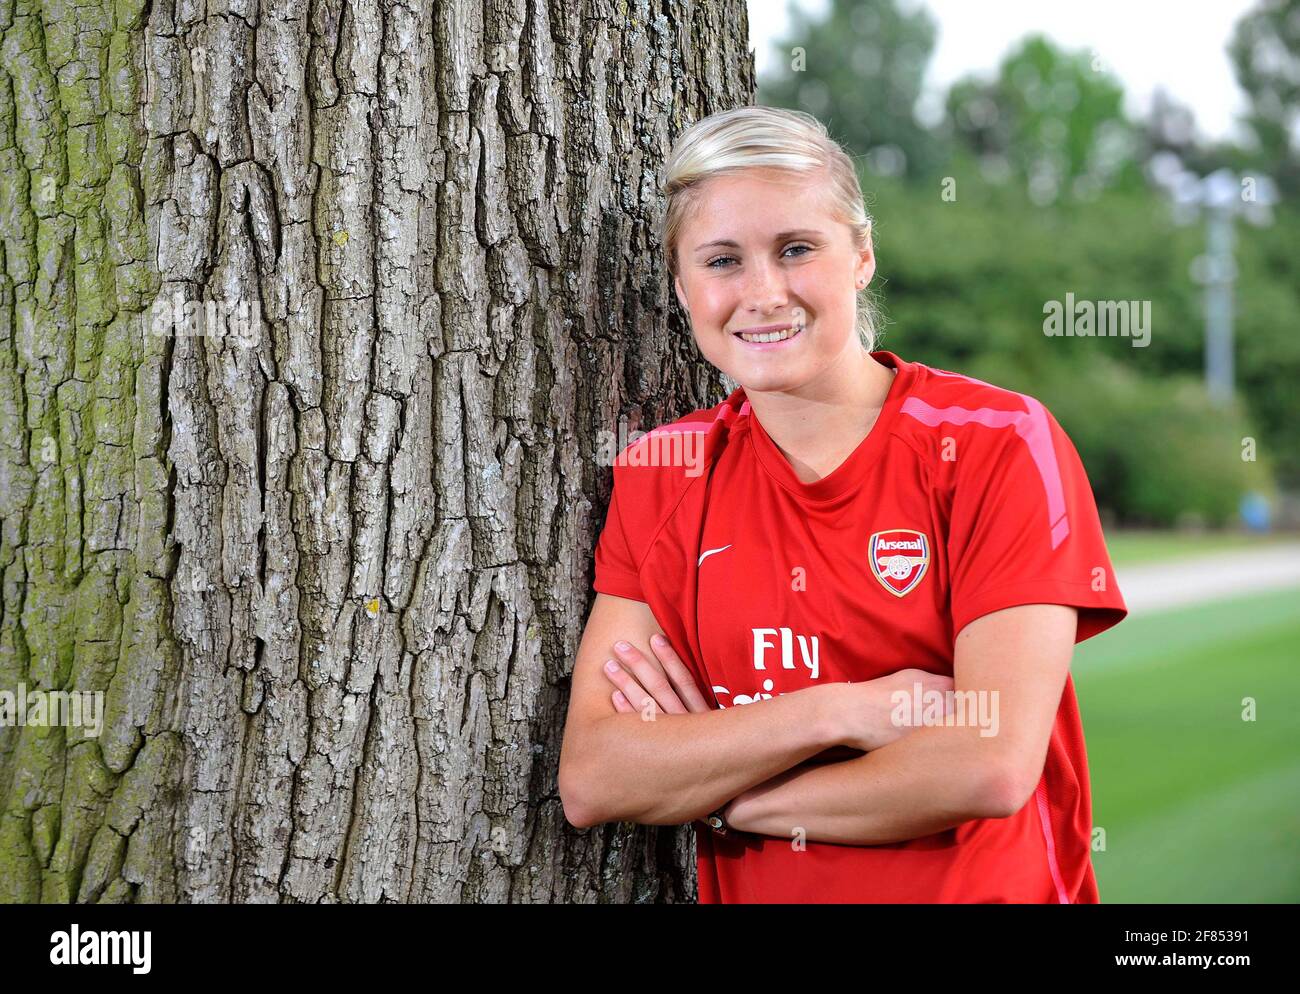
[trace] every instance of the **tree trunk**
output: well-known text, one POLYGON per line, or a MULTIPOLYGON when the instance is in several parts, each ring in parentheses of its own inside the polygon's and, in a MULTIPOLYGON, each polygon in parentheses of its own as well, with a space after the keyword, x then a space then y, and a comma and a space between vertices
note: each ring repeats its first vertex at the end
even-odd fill
POLYGON ((658 174, 673 136, 698 116, 753 100, 744 0, 430 2, 237 0, 94 0, 87 6, 7 0, 0 7, 0 235, 3 239, 0 322, 0 690, 103 692, 102 729, 30 723, 0 727, 0 900, 55 902, 648 901, 693 898, 690 830, 613 826, 578 832, 565 823, 555 783, 569 678, 590 599, 591 561, 612 478, 600 441, 717 402, 724 386, 698 357, 675 307, 654 233, 662 208, 658 174))

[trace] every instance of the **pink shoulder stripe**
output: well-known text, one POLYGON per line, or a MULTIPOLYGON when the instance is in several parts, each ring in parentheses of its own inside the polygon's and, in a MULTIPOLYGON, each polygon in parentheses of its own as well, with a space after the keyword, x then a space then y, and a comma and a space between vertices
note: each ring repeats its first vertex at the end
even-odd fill
POLYGON ((694 425, 688 424, 684 425, 670 424, 657 427, 645 433, 642 438, 652 435, 663 434, 698 433, 702 433, 708 431, 708 425, 697 421, 694 425))
POLYGON ((1026 405, 1029 411, 1011 411, 986 408, 971 409, 958 406, 937 408, 916 397, 909 397, 902 406, 901 412, 932 428, 944 422, 959 425, 973 423, 992 428, 1012 427, 1027 445, 1040 477, 1046 495, 1052 548, 1056 548, 1070 534, 1063 486, 1046 411, 1040 402, 1026 395, 1016 394, 1026 405))
POLYGON ((750 413, 750 405, 747 398, 738 410, 732 409, 725 404, 721 405, 712 421, 697 420, 692 422, 667 424, 650 430, 643 437, 654 434, 694 433, 707 432, 713 425, 719 421, 730 423, 739 417, 750 413))

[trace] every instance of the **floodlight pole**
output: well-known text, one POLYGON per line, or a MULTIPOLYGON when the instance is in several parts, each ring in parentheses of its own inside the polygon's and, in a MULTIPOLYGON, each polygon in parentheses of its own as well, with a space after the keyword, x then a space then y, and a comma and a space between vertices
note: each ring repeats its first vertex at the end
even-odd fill
POLYGON ((1232 400, 1234 383, 1233 329, 1233 297, 1235 286, 1235 265, 1233 255, 1234 231, 1234 212, 1231 206, 1214 204, 1206 209, 1207 225, 1207 279, 1204 298, 1205 314, 1205 383, 1210 398, 1214 403, 1227 406, 1232 400))

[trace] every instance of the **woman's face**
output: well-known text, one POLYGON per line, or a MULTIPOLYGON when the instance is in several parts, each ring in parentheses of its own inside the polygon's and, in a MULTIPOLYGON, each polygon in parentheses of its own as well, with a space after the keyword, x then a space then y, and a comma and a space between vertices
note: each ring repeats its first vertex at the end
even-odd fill
POLYGON ((849 227, 830 215, 823 204, 827 182, 822 174, 803 175, 765 169, 753 169, 709 179, 700 186, 697 208, 686 221, 679 236, 676 292, 683 307, 689 312, 696 342, 704 358, 749 391, 795 391, 837 362, 861 348, 856 331, 856 294, 860 281, 869 282, 875 270, 872 250, 860 252, 853 247, 849 227), (773 327, 802 329, 783 342, 765 344, 745 342, 737 332, 773 327))

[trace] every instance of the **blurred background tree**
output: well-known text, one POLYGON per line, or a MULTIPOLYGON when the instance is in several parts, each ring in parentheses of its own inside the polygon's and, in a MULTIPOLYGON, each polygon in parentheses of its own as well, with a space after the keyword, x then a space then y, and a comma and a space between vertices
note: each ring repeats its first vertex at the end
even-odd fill
POLYGON ((906 13, 892 0, 833 0, 824 19, 814 19, 792 6, 790 35, 777 45, 789 71, 760 83, 760 101, 768 105, 802 108, 824 122, 846 146, 866 157, 874 171, 882 175, 931 174, 943 158, 939 137, 918 123, 914 113, 936 38, 936 23, 926 9, 906 13))
POLYGON ((959 81, 948 92, 946 126, 961 145, 980 157, 985 175, 995 179, 1010 174, 1023 181, 1034 204, 1051 204, 1063 196, 1086 199, 1125 180, 1134 185, 1142 181, 1133 156, 1138 143, 1136 128, 1123 116, 1123 86, 1088 53, 1067 53, 1042 36, 1030 36, 1002 62, 997 78, 989 83, 973 76, 959 81))
POLYGON ((812 112, 861 160, 863 189, 876 222, 879 291, 888 318, 883 348, 1039 397, 1069 431, 1089 471, 1098 502, 1110 517, 1126 524, 1232 524, 1245 494, 1300 488, 1300 451, 1292 435, 1300 420, 1300 321, 1300 220, 1294 181, 1300 0, 1263 3, 1238 24, 1231 54, 1252 105, 1248 121, 1259 142, 1255 149, 1198 138, 1193 111, 1159 92, 1142 121, 1125 114, 1122 86, 1093 51, 1066 51, 1044 36, 1029 36, 1009 52, 991 78, 966 77, 948 88, 942 120, 927 128, 914 113, 937 30, 927 10, 905 11, 893 0, 859 4, 834 2, 820 22, 795 12, 790 33, 779 42, 778 72, 759 80, 759 101, 812 112), (1235 325, 1238 400, 1226 409, 1212 406, 1202 384, 1204 341, 1203 289, 1191 275, 1206 243, 1203 226, 1177 224, 1168 197, 1155 181, 1151 162, 1163 152, 1201 176, 1221 167, 1275 176, 1283 194, 1269 226, 1237 225, 1235 325), (1044 305, 1071 292, 1077 300, 1151 301, 1152 329, 1148 347, 1124 337, 1054 338, 1043 335, 1044 305), (1254 460, 1242 457, 1244 439, 1255 438, 1254 460))
POLYGON ((1252 156, 1256 166, 1273 177, 1283 191, 1293 197, 1300 194, 1300 0, 1263 0, 1252 12, 1239 21, 1228 46, 1238 83, 1247 95, 1250 107, 1245 119, 1257 143, 1252 156))

